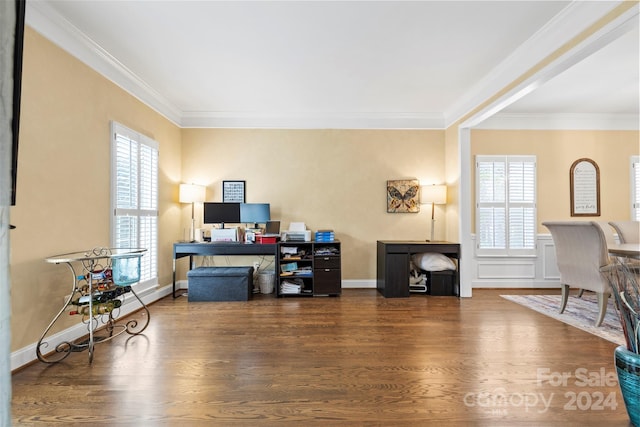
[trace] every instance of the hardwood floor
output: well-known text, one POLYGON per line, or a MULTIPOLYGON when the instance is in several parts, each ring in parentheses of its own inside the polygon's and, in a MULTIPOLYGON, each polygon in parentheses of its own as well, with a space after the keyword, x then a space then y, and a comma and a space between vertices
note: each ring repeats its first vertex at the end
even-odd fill
POLYGON ((151 321, 144 335, 131 337, 125 334, 96 346, 93 364, 89 366, 87 353, 74 353, 56 365, 37 363, 13 374, 12 416, 15 426, 69 425, 150 426, 266 426, 270 425, 377 426, 471 425, 476 426, 630 426, 613 365, 614 344, 503 299, 499 294, 536 293, 530 290, 474 290, 473 298, 411 296, 403 299, 385 299, 374 290, 346 290, 337 298, 278 298, 262 294, 248 302, 189 303, 186 298, 166 298, 150 306, 151 321), (552 382, 562 374, 567 372, 566 385, 552 382), (589 385, 582 386, 582 373, 589 377, 589 385))

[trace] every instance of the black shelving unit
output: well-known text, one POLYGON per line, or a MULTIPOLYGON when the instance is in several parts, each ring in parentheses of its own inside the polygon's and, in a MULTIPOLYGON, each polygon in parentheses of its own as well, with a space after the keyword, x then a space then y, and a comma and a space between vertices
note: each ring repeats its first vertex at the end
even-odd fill
POLYGON ((314 242, 314 276, 313 281, 314 295, 321 295, 336 296, 341 294, 341 250, 339 241, 334 241, 330 242, 314 242))
POLYGON ((278 297, 299 296, 319 296, 323 295, 338 296, 341 291, 340 241, 322 242, 303 242, 289 241, 279 243, 278 257, 277 261, 278 275, 276 293, 278 297))

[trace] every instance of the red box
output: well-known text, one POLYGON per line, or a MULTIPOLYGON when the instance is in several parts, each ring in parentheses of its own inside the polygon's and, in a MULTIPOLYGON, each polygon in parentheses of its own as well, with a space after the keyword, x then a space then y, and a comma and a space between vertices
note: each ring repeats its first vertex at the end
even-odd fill
POLYGON ((260 243, 267 244, 273 244, 277 243, 278 239, 278 237, 276 236, 261 236, 260 243))

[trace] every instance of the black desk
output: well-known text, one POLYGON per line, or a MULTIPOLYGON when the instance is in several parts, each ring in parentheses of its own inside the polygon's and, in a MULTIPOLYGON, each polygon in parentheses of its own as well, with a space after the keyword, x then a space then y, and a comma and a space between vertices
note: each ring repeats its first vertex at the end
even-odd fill
POLYGON ((453 287, 455 296, 459 296, 460 292, 459 280, 460 262, 460 244, 449 242, 403 241, 377 241, 377 290, 386 298, 409 297, 410 293, 409 286, 410 260, 412 254, 419 253, 440 253, 458 260, 453 287))
POLYGON ((226 255, 270 255, 276 257, 278 256, 278 244, 250 244, 239 242, 222 242, 192 243, 187 242, 183 243, 174 243, 173 248, 173 297, 176 298, 176 260, 183 257, 190 256, 189 269, 193 264, 193 256, 226 255))

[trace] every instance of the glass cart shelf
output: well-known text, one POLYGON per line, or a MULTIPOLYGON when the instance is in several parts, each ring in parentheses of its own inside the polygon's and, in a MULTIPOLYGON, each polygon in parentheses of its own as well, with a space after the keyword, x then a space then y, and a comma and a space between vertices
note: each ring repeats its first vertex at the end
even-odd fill
POLYGON ((36 353, 39 360, 46 363, 55 363, 64 359, 73 352, 89 351, 89 363, 93 361, 94 347, 96 343, 108 341, 125 332, 131 335, 137 335, 144 331, 150 320, 150 314, 147 307, 130 286, 140 280, 140 259, 147 249, 95 248, 91 250, 57 255, 45 259, 46 262, 54 264, 67 264, 72 276, 72 290, 61 309, 45 330, 37 344, 36 353), (75 342, 63 341, 45 355, 42 350, 50 346, 45 339, 53 326, 71 306, 70 314, 79 316, 88 329, 88 338, 75 342), (142 306, 144 320, 130 320, 123 324, 117 322, 124 295, 130 292, 142 306))

